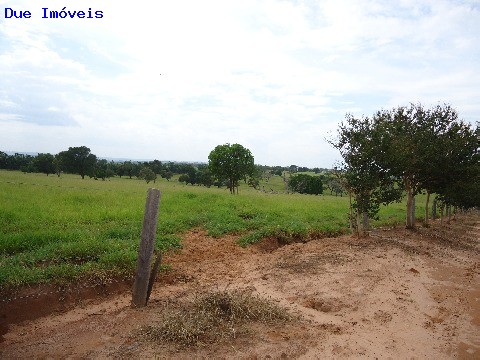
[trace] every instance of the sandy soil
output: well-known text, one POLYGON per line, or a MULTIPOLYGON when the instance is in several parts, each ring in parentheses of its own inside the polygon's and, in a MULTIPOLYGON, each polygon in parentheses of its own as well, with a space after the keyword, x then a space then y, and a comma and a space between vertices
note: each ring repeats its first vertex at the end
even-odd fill
POLYGON ((441 229, 438 224, 428 229, 421 228, 414 232, 401 229, 376 229, 369 238, 359 240, 349 236, 316 240, 281 247, 274 238, 243 250, 235 244, 236 237, 210 238, 201 229, 186 233, 181 252, 167 256, 166 261, 173 269, 160 277, 155 286, 148 307, 141 309, 131 309, 129 287, 119 283, 106 287, 100 297, 98 291, 43 291, 43 296, 18 299, 3 303, 3 340, 0 344, 0 358, 177 358, 369 358, 480 359, 480 218, 478 213, 462 217, 441 229), (141 336, 141 328, 156 323, 167 303, 181 303, 194 292, 237 288, 250 290, 281 305, 299 316, 299 320, 276 326, 254 324, 251 332, 230 342, 196 348, 180 349, 168 344, 153 343, 141 336))

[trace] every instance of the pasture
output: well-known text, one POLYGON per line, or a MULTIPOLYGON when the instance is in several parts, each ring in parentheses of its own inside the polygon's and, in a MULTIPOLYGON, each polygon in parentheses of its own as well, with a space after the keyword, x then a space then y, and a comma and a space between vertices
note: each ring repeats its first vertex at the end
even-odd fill
MULTIPOLYGON (((273 177, 268 184, 261 184, 267 191, 261 192, 241 185, 239 195, 231 196, 227 189, 209 188, 181 184, 174 180, 159 179, 155 184, 128 178, 115 178, 105 181, 89 179, 82 180, 78 175, 65 174, 60 177, 1 170, 0 175, 0 290, 6 290, 26 285, 46 283, 59 283, 66 284, 81 279, 130 277, 134 272, 140 236, 147 189, 154 186, 162 191, 156 241, 156 247, 164 251, 181 247, 180 235, 192 228, 203 228, 211 236, 220 238, 227 234, 239 235, 239 245, 246 246, 264 237, 275 237, 283 242, 301 241, 311 238, 327 237, 348 232, 348 196, 338 197, 327 195, 316 196, 282 193, 281 177, 273 177), (275 193, 268 192, 274 186, 275 193)), ((372 221, 374 226, 404 224, 405 206, 402 202, 381 209, 378 221, 372 221)), ((417 215, 422 216, 422 201, 417 201, 417 215)))

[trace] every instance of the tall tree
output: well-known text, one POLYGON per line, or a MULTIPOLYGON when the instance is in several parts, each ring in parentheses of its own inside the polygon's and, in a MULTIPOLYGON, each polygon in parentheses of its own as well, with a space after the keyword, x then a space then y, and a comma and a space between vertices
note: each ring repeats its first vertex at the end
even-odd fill
POLYGON ((65 171, 78 174, 84 179, 85 175, 93 174, 95 165, 97 159, 96 155, 92 154, 90 149, 84 145, 80 147, 71 147, 66 151, 60 152, 58 156, 65 171))
POLYGON ((231 145, 227 143, 227 144, 216 146, 214 150, 211 151, 208 158, 209 160, 209 169, 213 176, 220 182, 226 180, 231 194, 234 194, 236 189, 238 194, 238 180, 245 179, 253 174, 255 170, 254 162, 254 158, 250 151, 238 143, 231 145))
POLYGON ((414 197, 422 190, 422 184, 419 176, 418 171, 423 165, 424 161, 422 155, 426 146, 430 146, 430 143, 422 143, 422 124, 428 116, 421 105, 417 105, 411 104, 410 107, 401 107, 391 110, 382 110, 377 112, 374 116, 374 126, 379 134, 377 145, 382 150, 373 154, 373 158, 380 167, 391 176, 400 180, 406 193, 407 199, 406 224, 406 228, 413 228, 415 223, 414 214, 414 197))
POLYGON ((438 105, 427 110, 420 104, 411 104, 407 107, 399 107, 390 111, 384 110, 377 112, 374 117, 374 125, 381 136, 376 140, 377 149, 372 158, 379 166, 391 176, 399 180, 403 186, 407 197, 406 228, 413 228, 415 224, 414 197, 423 190, 427 191, 427 200, 431 192, 442 193, 451 184, 464 177, 465 169, 464 165, 475 163, 473 158, 478 144, 472 129, 462 121, 458 121, 458 113, 449 105, 438 105))
POLYGON ((47 175, 55 173, 55 169, 54 160, 55 159, 54 155, 53 155, 49 153, 40 153, 34 158, 33 163, 36 170, 47 175))
POLYGON ((380 204, 385 204, 400 199, 400 191, 395 186, 394 180, 379 164, 375 159, 376 154, 385 151, 382 147, 386 145, 378 140, 382 137, 381 129, 375 126, 375 122, 368 117, 356 118, 352 114, 347 114, 344 122, 340 124, 337 138, 330 141, 333 146, 339 150, 343 160, 343 164, 340 170, 345 187, 354 198, 352 205, 356 212, 356 231, 359 236, 365 235, 369 227, 369 218, 375 217, 378 212, 380 204))

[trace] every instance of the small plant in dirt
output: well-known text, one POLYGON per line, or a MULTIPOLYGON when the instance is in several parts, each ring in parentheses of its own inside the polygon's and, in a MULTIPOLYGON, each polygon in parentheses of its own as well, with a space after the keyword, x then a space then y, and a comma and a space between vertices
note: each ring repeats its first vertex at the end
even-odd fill
POLYGON ((257 322, 272 324, 290 321, 294 318, 286 310, 267 300, 255 295, 248 291, 235 290, 233 291, 216 291, 201 295, 196 295, 192 303, 184 305, 181 309, 175 308, 166 308, 163 313, 163 317, 158 324, 147 327, 144 332, 152 340, 156 342, 168 342, 179 347, 186 347, 203 346, 233 339, 250 332, 248 324, 257 322))

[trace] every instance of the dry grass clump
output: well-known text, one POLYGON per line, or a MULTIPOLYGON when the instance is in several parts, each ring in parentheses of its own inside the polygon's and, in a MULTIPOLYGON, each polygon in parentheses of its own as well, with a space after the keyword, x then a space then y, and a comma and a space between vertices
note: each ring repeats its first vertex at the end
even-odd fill
POLYGON ((246 291, 236 290, 232 291, 217 291, 197 296, 193 302, 185 305, 182 309, 174 308, 166 308, 160 323, 147 328, 146 332, 152 340, 159 342, 169 342, 181 347, 201 346, 235 338, 249 332, 247 325, 254 322, 273 323, 289 321, 292 317, 286 311, 270 301, 246 291))

